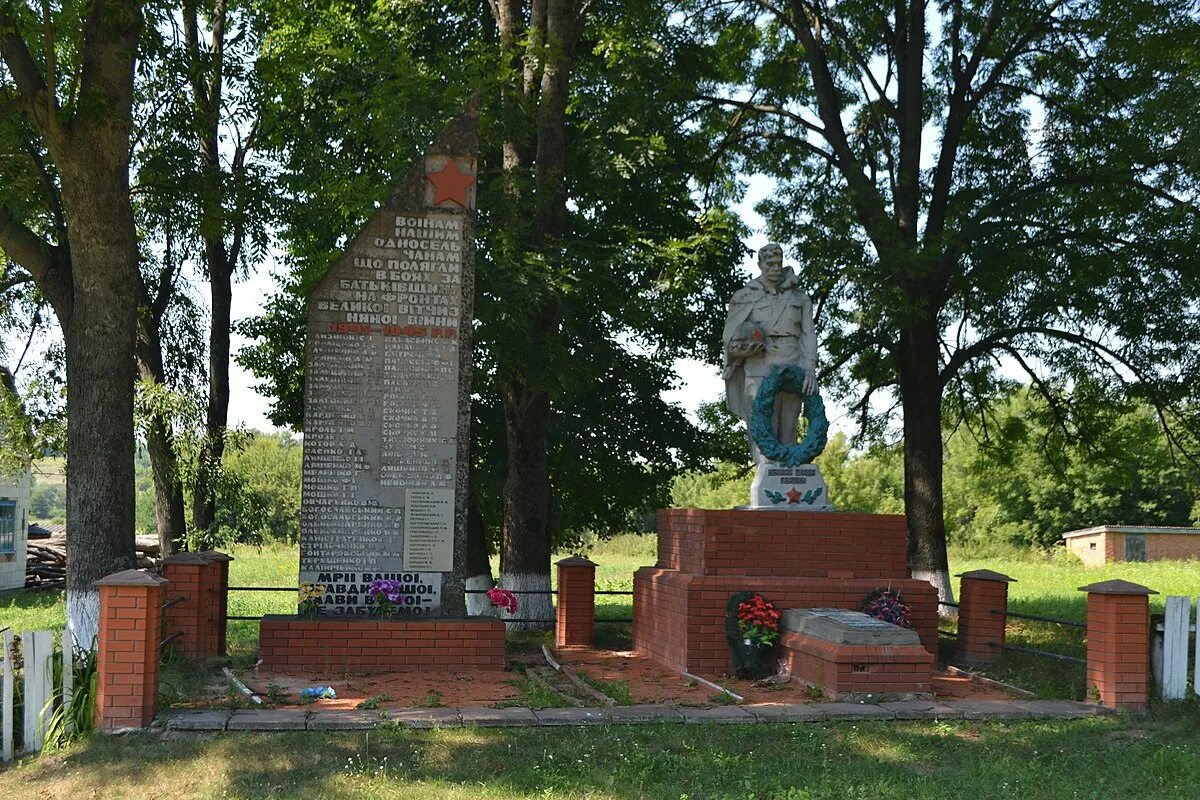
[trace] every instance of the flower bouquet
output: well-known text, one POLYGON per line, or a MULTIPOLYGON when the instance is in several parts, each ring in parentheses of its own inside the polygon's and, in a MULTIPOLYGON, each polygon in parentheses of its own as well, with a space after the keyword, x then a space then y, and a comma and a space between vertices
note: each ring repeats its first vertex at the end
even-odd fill
POLYGON ((736 655, 737 674, 741 677, 755 679, 763 677, 765 673, 761 663, 779 638, 780 615, 773 605, 758 594, 754 594, 739 603, 737 607, 737 627, 740 637, 739 651, 736 655))
POLYGON ((402 585, 399 581, 392 579, 375 579, 368 586, 367 594, 374 604, 372 613, 378 616, 390 616, 400 604, 403 596, 402 585))
POLYGON ((299 592, 298 613, 307 616, 315 616, 320 608, 327 590, 327 586, 323 584, 317 584, 305 582, 300 585, 299 592))

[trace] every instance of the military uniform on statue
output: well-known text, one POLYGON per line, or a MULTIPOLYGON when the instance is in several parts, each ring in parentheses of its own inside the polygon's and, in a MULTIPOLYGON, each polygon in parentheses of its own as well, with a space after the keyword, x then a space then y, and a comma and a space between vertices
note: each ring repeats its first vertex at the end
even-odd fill
POLYGON ((723 373, 729 410, 745 422, 756 470, 749 505, 734 509, 668 508, 657 512, 657 562, 634 573, 633 634, 634 651, 673 669, 710 677, 774 672, 780 662, 794 677, 825 687, 834 695, 857 692, 926 695, 937 641, 937 593, 927 581, 914 580, 907 565, 907 525, 903 515, 836 513, 814 460, 825 447, 829 425, 818 390, 817 345, 812 304, 794 270, 785 266, 781 246, 771 243, 758 252, 760 274, 732 296, 723 331, 723 373), (750 636, 742 627, 744 608, 776 609, 781 618, 777 644, 750 636), (905 605, 910 630, 883 623, 864 612, 885 593, 905 605), (852 648, 870 645, 880 662, 850 675, 852 663, 863 665, 865 656, 852 648), (806 422, 803 439, 796 441, 801 414, 806 422), (881 645, 883 632, 893 637, 881 645))
POLYGON ((747 423, 751 452, 756 468, 749 507, 788 510, 832 511, 827 489, 817 467, 810 462, 824 449, 828 427, 822 401, 817 392, 817 347, 811 300, 801 288, 793 269, 784 266, 782 247, 770 243, 758 252, 761 275, 739 290, 731 300, 723 334, 726 395, 729 411, 747 423), (797 426, 802 411, 809 425, 804 441, 797 443, 797 426))

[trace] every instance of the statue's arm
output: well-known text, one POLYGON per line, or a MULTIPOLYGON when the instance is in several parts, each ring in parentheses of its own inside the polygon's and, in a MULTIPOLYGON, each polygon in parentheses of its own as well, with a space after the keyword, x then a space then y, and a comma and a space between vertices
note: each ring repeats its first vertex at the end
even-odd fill
POLYGON ((801 309, 800 334, 802 345, 801 349, 807 361, 802 365, 805 369, 804 390, 805 394, 814 394, 817 390, 817 341, 811 299, 806 293, 802 293, 803 299, 801 309))

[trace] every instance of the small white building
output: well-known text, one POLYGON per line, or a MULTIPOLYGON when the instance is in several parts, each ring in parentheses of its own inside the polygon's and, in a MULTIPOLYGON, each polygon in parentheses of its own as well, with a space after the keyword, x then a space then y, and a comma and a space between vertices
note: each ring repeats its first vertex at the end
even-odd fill
POLYGON ((28 467, 22 471, 10 472, 0 470, 0 591, 24 587, 25 581, 27 550, 28 514, 31 486, 31 473, 28 467))
POLYGON ((1160 560, 1177 560, 1200 559, 1200 528, 1152 526, 1132 526, 1102 525, 1090 528, 1071 531, 1062 534, 1067 550, 1080 557, 1085 566, 1091 567, 1120 562, 1142 562, 1160 560))

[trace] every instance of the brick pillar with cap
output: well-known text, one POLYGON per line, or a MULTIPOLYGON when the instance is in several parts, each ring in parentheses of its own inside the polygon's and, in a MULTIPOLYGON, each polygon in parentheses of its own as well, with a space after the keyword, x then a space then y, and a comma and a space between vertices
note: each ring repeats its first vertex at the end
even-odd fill
POLYGON ((100 616, 97 643, 97 667, 96 724, 99 729, 110 730, 147 727, 153 720, 157 707, 162 619, 166 580, 143 571, 132 569, 110 575, 96 582, 100 597, 100 616))
POLYGON ((165 558, 161 564, 161 575, 168 580, 167 597, 168 606, 165 610, 165 627, 167 636, 178 634, 171 642, 172 646, 188 660, 201 660, 217 655, 217 626, 212 607, 212 596, 215 590, 214 582, 219 585, 219 566, 198 553, 180 552, 165 558))
POLYGON ((1148 596, 1157 592, 1141 585, 1122 580, 1111 580, 1080 587, 1087 595, 1087 690, 1090 698, 1112 708, 1140 711, 1146 709, 1149 695, 1150 675, 1150 621, 1148 596))
POLYGON ((227 655, 228 598, 230 562, 235 558, 223 552, 212 550, 197 553, 202 557, 207 559, 215 565, 212 569, 217 573, 214 584, 215 590, 211 605, 216 627, 215 634, 216 639, 215 654, 221 656, 227 655))
POLYGON ((1005 636, 1008 586, 1015 579, 991 570, 982 569, 962 573, 956 577, 961 577, 957 644, 955 662, 967 666, 981 666, 991 664, 1002 655, 1005 636))
POLYGON ((573 556, 558 561, 556 647, 591 647, 594 641, 595 617, 595 576, 596 564, 583 557, 573 556))

